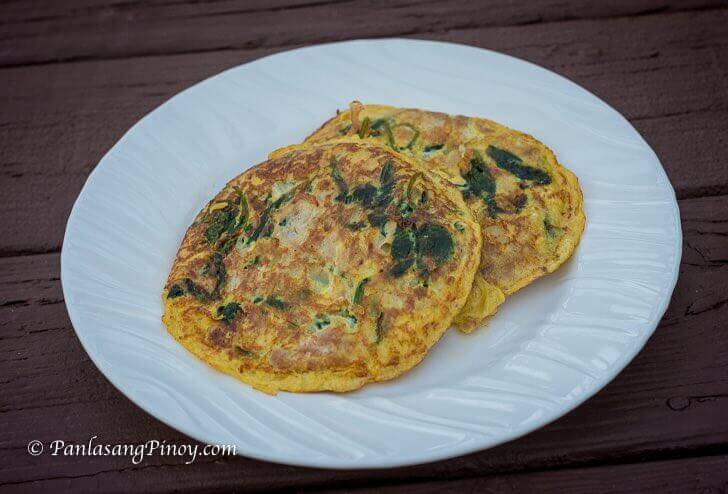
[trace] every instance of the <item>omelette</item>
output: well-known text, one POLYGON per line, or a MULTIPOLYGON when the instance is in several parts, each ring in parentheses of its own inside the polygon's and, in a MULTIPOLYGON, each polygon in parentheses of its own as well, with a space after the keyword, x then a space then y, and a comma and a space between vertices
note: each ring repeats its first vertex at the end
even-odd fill
POLYGON ((461 331, 470 332, 496 311, 505 298, 540 277, 555 270, 571 256, 578 244, 585 225, 582 194, 576 176, 560 164, 551 150, 533 137, 489 120, 413 109, 405 109, 353 102, 348 110, 337 114, 306 139, 305 143, 315 143, 346 136, 379 143, 419 160, 429 169, 441 174, 458 187, 462 196, 480 224, 483 237, 480 265, 472 289, 465 306, 454 322, 461 331))
POLYGON ((265 392, 349 391, 371 382, 392 379, 418 364, 464 306, 480 262, 482 230, 458 188, 414 159, 385 146, 351 137, 316 144, 292 146, 271 153, 269 159, 231 180, 198 214, 185 234, 162 294, 164 306, 163 321, 172 337, 207 364, 265 392))

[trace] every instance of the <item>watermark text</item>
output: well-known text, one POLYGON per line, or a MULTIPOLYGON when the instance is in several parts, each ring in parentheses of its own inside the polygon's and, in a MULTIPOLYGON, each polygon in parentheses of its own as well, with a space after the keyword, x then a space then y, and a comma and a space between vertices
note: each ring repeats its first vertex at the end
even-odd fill
POLYGON ((189 465, 195 462, 199 457, 236 455, 236 445, 182 444, 152 439, 140 444, 107 444, 100 441, 95 434, 84 443, 67 442, 60 439, 53 440, 46 444, 37 440, 30 441, 27 447, 28 453, 33 456, 38 456, 44 453, 54 456, 77 456, 81 457, 102 456, 108 456, 129 457, 134 465, 140 464, 146 457, 161 456, 184 457, 184 463, 189 465))

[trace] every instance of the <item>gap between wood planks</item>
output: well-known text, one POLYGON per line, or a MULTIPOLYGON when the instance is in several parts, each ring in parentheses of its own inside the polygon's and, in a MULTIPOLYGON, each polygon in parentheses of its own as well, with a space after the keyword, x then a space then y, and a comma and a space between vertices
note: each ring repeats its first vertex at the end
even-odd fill
MULTIPOLYGON (((336 486, 325 485, 324 490, 317 486, 300 489, 300 492, 339 492, 339 488, 345 488, 347 492, 367 492, 375 489, 386 489, 407 487, 409 492, 445 481, 443 487, 454 481, 466 481, 465 485, 473 485, 474 481, 505 477, 502 481, 508 483, 509 477, 532 476, 547 474, 558 476, 562 474, 568 475, 577 472, 581 475, 585 474, 584 470, 599 471, 605 469, 612 471, 616 468, 636 466, 649 470, 652 464, 665 464, 670 468, 674 468, 686 461, 701 459, 717 459, 723 464, 728 465, 728 447, 684 451, 666 451, 664 455, 658 454, 620 458, 604 461, 587 461, 564 466, 531 469, 498 471, 480 475, 469 475, 447 479, 441 477, 419 480, 415 482, 405 477, 394 482, 372 480, 368 482, 357 482, 358 485, 352 487, 351 482, 340 482, 336 486)), ((728 481, 728 472, 721 472, 716 478, 728 481)), ((563 480, 561 487, 563 489, 563 480)))
POLYGON ((452 492, 483 492, 504 494, 508 493, 537 492, 542 494, 572 492, 631 492, 641 494, 645 492, 676 493, 694 492, 709 493, 725 492, 728 476, 728 455, 711 455, 704 457, 610 465, 577 468, 534 471, 501 474, 497 473, 476 477, 442 480, 438 479, 422 482, 400 482, 393 484, 380 484, 376 486, 360 486, 349 483, 341 488, 301 489, 300 492, 319 492, 323 493, 350 492, 361 493, 370 492, 385 493, 408 492, 429 493, 452 492))
MULTIPOLYGON (((353 472, 339 471, 329 475, 319 475, 319 479, 294 479, 277 485, 249 486, 242 476, 236 479, 225 479, 225 487, 249 488, 254 491, 264 487, 266 492, 285 492, 295 487, 298 492, 336 492, 344 487, 347 492, 364 492, 373 489, 402 488, 406 486, 411 488, 434 487, 452 482, 469 485, 482 481, 497 479, 510 483, 509 479, 547 476, 560 478, 556 486, 564 487, 564 480, 595 476, 604 480, 605 468, 610 472, 627 470, 647 472, 658 471, 657 478, 662 481, 670 479, 670 471, 677 469, 687 470, 694 476, 679 476, 680 481, 696 482, 700 478, 703 483, 712 482, 715 487, 724 486, 728 477, 726 449, 713 448, 704 450, 672 451, 666 455, 650 455, 603 462, 591 461, 547 468, 498 470, 487 473, 445 474, 413 478, 407 476, 407 470, 402 470, 401 475, 387 476, 385 471, 363 471, 353 472), (707 463, 714 466, 706 471, 697 470, 693 467, 707 463)), ((23 481, 0 482, 0 487, 20 486, 30 484, 39 487, 59 481, 64 482, 94 479, 96 483, 100 476, 113 475, 118 483, 127 474, 131 476, 138 474, 148 475, 152 470, 173 472, 185 469, 184 465, 157 464, 105 469, 93 473, 44 477, 23 481)), ((195 482, 199 482, 202 488, 208 479, 202 475, 191 481, 187 478, 182 485, 166 485, 178 489, 183 486, 190 489, 195 488, 195 482)), ((209 466, 216 461, 227 461, 202 459, 196 464, 209 466)))
MULTIPOLYGON (((681 201, 684 232, 692 247, 686 245, 680 279, 668 311, 647 346, 614 382, 567 416, 519 440, 482 452, 429 465, 376 473, 381 477, 372 486, 447 479, 483 477, 483 472, 512 473, 546 471, 671 460, 687 457, 728 454, 728 431, 722 418, 728 411, 728 400, 724 395, 728 345, 719 336, 726 313, 723 289, 728 275, 728 245, 723 241, 728 232, 728 196, 681 201)), ((46 463, 23 455, 30 424, 36 437, 46 442, 61 435, 66 440, 82 440, 90 430, 101 433, 111 443, 136 442, 153 437, 187 439, 136 408, 120 395, 91 364, 71 329, 60 296, 57 253, 39 256, 0 260, 0 301, 15 301, 15 305, 0 308, 0 328, 8 338, 0 339, 0 375, 4 377, 0 414, 8 431, 0 455, 5 456, 6 470, 0 480, 17 486, 55 476, 61 482, 70 468, 76 481, 85 478, 112 482, 137 475, 139 470, 121 467, 108 469, 110 463, 83 465, 45 458, 46 463), (65 417, 61 427, 48 421, 47 417, 65 417)), ((209 479, 211 471, 222 482, 259 488, 315 488, 369 484, 372 472, 327 472, 268 464, 234 458, 193 466, 158 464, 143 467, 143 477, 174 473, 179 487, 209 479), (239 471, 257 471, 251 478, 241 479, 239 471), (274 478, 275 485, 264 484, 274 478)))
POLYGON ((169 5, 139 7, 144 4, 132 2, 75 10, 75 15, 65 14, 41 17, 25 21, 21 18, 0 24, 0 47, 7 46, 5 50, 0 50, 0 67, 7 68, 60 63, 120 59, 161 55, 197 54, 242 49, 275 49, 347 39, 434 35, 460 30, 522 26, 559 22, 632 18, 658 14, 725 10, 725 4, 715 0, 673 6, 660 0, 613 2, 607 8, 601 2, 565 4, 561 2, 537 6, 526 3, 501 2, 489 5, 487 9, 461 1, 443 3, 415 4, 392 2, 367 8, 356 2, 313 2, 306 4, 257 9, 246 8, 209 11, 209 6, 193 7, 197 2, 175 2, 169 5), (36 33, 23 32, 2 36, 3 27, 7 29, 48 22, 47 28, 36 33), (237 16, 235 22, 244 26, 248 21, 254 33, 237 41, 231 41, 240 35, 240 26, 224 23, 237 16), (168 36, 179 40, 179 44, 153 37, 155 32, 163 32, 168 28, 168 36), (285 15, 293 10, 291 18, 269 17, 256 19, 243 16, 265 14, 285 15), (188 32, 199 32, 194 44, 182 49, 177 48, 192 40, 188 32), (175 32, 176 23, 184 22, 187 33, 175 32), (285 35, 274 30, 277 24, 286 25, 285 35), (97 19, 83 18, 95 13, 109 14, 97 19), (199 10, 175 14, 173 10, 186 8, 199 10), (342 13, 329 7, 344 5, 342 13), (312 21, 320 22, 310 29, 305 26, 312 21), (28 42, 33 38, 44 39, 43 43, 28 42), (24 43, 20 46, 14 44, 20 40, 24 43), (119 35, 110 39, 111 32, 119 35), (214 24, 205 24, 209 18, 214 24), (298 13, 308 9, 308 14, 298 13))
MULTIPOLYGON (((724 130, 728 124, 728 81, 720 70, 721 56, 728 58, 728 33, 725 29, 725 17, 712 12, 682 13, 601 22, 573 21, 567 29, 559 23, 523 28, 501 28, 452 33, 461 42, 490 47, 551 67, 563 67, 560 72, 614 105, 633 123, 656 151, 681 199, 728 194, 728 172, 724 158, 728 151, 724 130)), ((225 68, 270 54, 272 50, 238 50, 207 55, 182 55, 5 69, 5 112, 0 118, 0 194, 4 199, 4 207, 0 209, 0 223, 6 225, 7 234, 0 240, 0 257, 58 251, 69 211, 90 170, 108 148, 140 117, 178 91, 225 68)))
MULTIPOLYGON (((661 488, 660 492, 682 492, 700 483, 704 490, 699 492, 720 492, 728 479, 728 456, 724 452, 710 451, 700 455, 690 454, 659 458, 637 458, 628 462, 608 462, 593 464, 584 464, 553 468, 500 471, 477 475, 451 476, 442 475, 414 479, 403 476, 399 478, 377 478, 383 471, 360 471, 371 476, 352 479, 331 479, 326 476, 318 481, 302 483, 292 482, 288 485, 266 486, 264 492, 289 492, 295 488, 296 492, 340 492, 341 488, 348 492, 368 492, 374 489, 395 492, 406 487, 408 492, 427 490, 431 492, 439 492, 455 483, 461 488, 456 492, 463 492, 462 487, 477 485, 493 480, 501 484, 497 492, 524 492, 522 487, 514 489, 514 480, 521 483, 528 478, 545 479, 556 478, 545 485, 540 481, 532 487, 540 487, 539 492, 563 492, 566 484, 582 484, 593 487, 594 480, 609 483, 615 481, 614 474, 627 470, 626 475, 622 474, 619 479, 623 481, 633 480, 638 487, 629 492, 644 492, 644 481, 640 477, 653 475, 652 483, 661 488), (664 483, 672 479, 687 485, 675 485, 671 482, 666 491, 664 483), (676 470, 681 470, 685 474, 673 479, 669 475, 676 470)), ((26 481, 0 482, 0 487, 22 486, 31 483, 36 487, 51 487, 52 483, 95 479, 100 476, 112 474, 118 477, 127 474, 143 473, 148 474, 149 470, 178 470, 180 465, 142 465, 124 468, 108 469, 90 474, 45 477, 26 481)), ((244 481, 240 478, 238 482, 226 482, 226 488, 236 488, 247 491, 244 481)), ((204 488, 208 479, 201 477, 199 487, 188 481, 183 486, 187 489, 204 488)), ((166 485, 176 490, 183 492, 182 485, 166 485)), ((199 464, 211 464, 213 460, 201 459, 199 464)), ((472 492, 484 492, 482 487, 472 492)), ((629 487, 631 484, 623 484, 619 487, 629 487)), ((260 489, 260 487, 252 487, 251 491, 260 489)))
MULTIPOLYGON (((631 462, 637 463, 643 457, 649 461, 669 460, 677 462, 680 454, 686 454, 691 456, 708 455, 723 455, 725 444, 716 445, 702 446, 697 448, 685 447, 677 447, 675 450, 668 447, 656 450, 644 449, 635 453, 630 453, 622 457, 631 462)), ((728 256, 722 255, 721 247, 714 242, 707 246, 695 242, 700 242, 700 236, 696 236, 690 241, 694 244, 686 243, 686 252, 685 256, 689 260, 684 263, 696 267, 700 263, 701 269, 706 269, 705 265, 710 265, 714 267, 728 263, 728 256)), ((699 302, 695 301, 687 307, 681 317, 691 316, 708 312, 713 312, 725 307, 725 301, 717 300, 716 296, 708 297, 708 302, 699 302)), ((518 472, 526 472, 530 467, 527 465, 535 465, 535 468, 541 471, 546 471, 550 470, 561 471, 570 470, 579 463, 574 463, 569 466, 565 463, 557 464, 552 467, 548 460, 543 460, 539 461, 533 462, 524 466, 522 470, 509 470, 505 466, 503 471, 518 472)), ((681 197, 690 196, 699 196, 712 195, 718 197, 719 194, 724 194, 726 191, 720 188, 697 188, 684 188, 681 190, 689 191, 680 195, 681 197)), ((106 471, 85 475, 80 475, 75 478, 79 479, 86 478, 95 478, 105 473, 115 474, 119 472, 128 472, 132 469, 112 469, 106 471)), ((685 402, 673 402, 672 407, 668 401, 667 406, 675 413, 683 413, 685 402)), ((675 325, 682 322, 680 314, 672 316, 668 314, 664 323, 670 325, 675 325)), ((424 473, 423 477, 428 483, 445 476, 442 474, 430 474, 424 473)), ((406 472, 398 478, 405 479, 401 481, 395 480, 395 485, 404 485, 412 481, 412 477, 408 477, 406 472)), ((473 469, 465 471, 464 478, 471 478, 475 479, 480 478, 479 474, 473 469)), ((595 462, 594 467, 604 463, 595 458, 589 459, 587 454, 587 459, 580 465, 589 466, 588 462, 595 462)), ((340 487, 347 487, 351 485, 351 481, 345 478, 335 481, 340 487)), ((159 468, 168 470, 181 467, 163 465, 147 467, 148 470, 159 469, 159 468)), ((373 482, 365 480, 357 481, 360 485, 368 483, 374 486, 383 486, 386 485, 379 481, 373 482)), ((695 115, 696 111, 688 111, 675 113, 673 116, 691 115, 695 115)), ((652 116, 639 116, 632 119, 637 121, 644 120, 649 120, 653 118, 652 116)), ((324 486, 323 481, 316 481, 311 488, 320 488, 324 486)), ((33 254, 32 249, 18 251, 19 253, 28 254, 33 254)), ((54 299, 54 304, 58 310, 62 310, 58 300, 54 299)), ((59 248, 52 248, 41 252, 58 252, 59 248)), ((690 402, 689 395, 682 398, 687 399, 688 406, 690 402)), ((601 455, 601 458, 610 458, 610 455, 601 455)), ((121 398, 117 400, 123 404, 125 399, 121 398)), ((80 365, 90 366, 87 360, 86 362, 80 365)), ((708 232, 707 235, 713 235, 715 232, 708 232)), ((61 480, 69 477, 56 477, 61 480)), ((720 396, 718 395, 700 395, 703 396, 720 396)), ((297 485, 292 480, 290 485, 297 485)), ((18 307, 8 307, 8 309, 14 309, 18 307)), ((203 474, 198 478, 206 478, 203 474)), ((281 487, 281 489, 287 489, 291 487, 281 487)), ((42 305, 42 300, 37 304, 42 305)), ((65 330, 70 330, 66 325, 65 330)), ((615 463, 616 466, 622 463, 615 463)), ((715 234, 717 237, 721 234, 715 234)), ((47 328, 48 331, 53 328, 47 328)), ((450 476, 450 478, 459 478, 450 476)), ((55 329, 63 329, 59 327, 55 329)))

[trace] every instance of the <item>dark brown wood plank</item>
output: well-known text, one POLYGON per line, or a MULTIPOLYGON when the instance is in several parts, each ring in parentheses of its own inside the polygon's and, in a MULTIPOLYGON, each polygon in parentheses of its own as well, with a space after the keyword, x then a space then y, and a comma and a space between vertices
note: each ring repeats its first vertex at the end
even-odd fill
POLYGON ((560 420, 520 440, 486 451, 430 465, 383 471, 329 471, 283 466, 241 458, 205 459, 187 466, 182 459, 153 457, 134 467, 127 458, 31 457, 24 452, 29 439, 83 441, 98 433, 106 443, 142 443, 150 439, 187 442, 184 436, 156 421, 120 395, 93 366, 76 338, 65 313, 58 278, 58 253, 0 259, 0 420, 4 426, 0 435, 0 483, 27 489, 68 487, 90 489, 98 485, 117 490, 141 481, 146 488, 162 490, 235 487, 248 490, 334 486, 369 485, 477 477, 485 473, 592 467, 604 463, 675 459, 684 454, 724 453, 728 440, 728 345, 724 322, 728 317, 728 241, 728 196, 680 200, 685 242, 681 275, 670 306, 658 330, 632 364, 594 398, 560 420))
MULTIPOLYGON (((728 118, 728 78, 722 56, 728 57, 728 10, 702 12, 666 13, 630 18, 559 22, 522 26, 456 30, 433 37, 460 41, 499 50, 550 67, 592 90, 630 118, 659 154, 680 198, 728 193, 728 141, 725 137, 728 118)), ((0 255, 57 251, 60 246, 68 213, 87 175, 104 153, 134 122, 172 95, 191 84, 228 67, 251 60, 272 52, 262 49, 91 62, 82 62, 1 70, 5 85, 0 97, 4 110, 0 115, 0 195, 3 199, 0 220, 8 233, 0 238, 0 255)))
POLYGON ((673 493, 723 493, 728 485, 728 455, 622 465, 612 465, 589 468, 566 469, 553 471, 531 472, 501 476, 493 473, 480 478, 462 480, 404 484, 357 489, 353 487, 320 491, 329 493, 340 492, 364 492, 390 493, 407 492, 424 494, 431 493, 498 493, 502 494, 530 492, 561 494, 565 492, 614 493, 627 493, 642 494, 646 492, 673 493))
POLYGON ((193 0, 74 0, 70 2, 10 0, 0 6, 0 65, 18 68, 0 69, 0 205, 0 220, 5 234, 0 239, 0 255, 52 252, 0 260, 0 490, 128 490, 131 485, 150 490, 246 490, 342 488, 499 491, 721 491, 727 487, 728 348, 723 322, 728 319, 728 196, 727 129, 728 122, 728 16, 723 2, 705 1, 532 2, 495 0, 485 7, 464 1, 411 3, 401 0, 379 3, 324 0, 216 1, 204 3, 193 0), (225 68, 295 45, 351 37, 405 35, 463 42, 498 50, 542 64, 589 88, 628 117, 656 149, 679 194, 685 239, 681 278, 665 318, 643 352, 612 384, 571 414, 524 439, 487 451, 431 465, 384 471, 328 471, 289 467, 240 458, 206 458, 185 466, 182 459, 152 457, 135 466, 126 458, 30 457, 24 450, 29 439, 83 441, 98 433, 105 443, 141 443, 151 438, 186 443, 188 439, 139 410, 109 384, 83 352, 65 313, 58 277, 58 250, 68 211, 86 177, 101 156, 131 124, 174 93, 225 68))
MULTIPOLYGON (((2 4, 4 8, 2 24, 47 21, 61 22, 66 18, 72 16, 93 18, 97 15, 100 20, 108 17, 110 12, 132 12, 147 8, 160 8, 177 9, 184 12, 185 6, 194 8, 195 1, 165 0, 68 0, 61 2, 51 0, 4 0, 2 4)), ((341 0, 246 0, 245 2, 224 0, 207 0, 207 8, 210 13, 220 13, 233 8, 237 4, 242 9, 252 12, 264 10, 277 10, 303 8, 318 4, 331 4, 341 0)))
POLYGON ((0 238, 0 256, 55 251, 59 250, 70 210, 88 175, 108 149, 140 118, 170 97, 190 85, 227 67, 250 61, 271 52, 256 50, 208 55, 182 56, 87 63, 66 64, 25 69, 5 69, 2 76, 5 85, 0 93, 0 103, 6 111, 0 112, 0 196, 6 216, 0 218, 8 233, 0 238))
POLYGON ((411 2, 406 0, 374 1, 312 1, 303 3, 278 1, 269 5, 260 1, 250 4, 240 1, 199 2, 190 0, 167 2, 112 1, 32 2, 26 5, 16 3, 6 7, 0 27, 0 66, 14 66, 22 64, 197 52, 248 48, 277 47, 365 37, 377 37, 428 33, 462 28, 529 24, 579 18, 601 18, 669 11, 704 9, 721 6, 720 0, 670 0, 566 1, 551 0, 542 2, 495 0, 485 5, 467 0, 411 2))

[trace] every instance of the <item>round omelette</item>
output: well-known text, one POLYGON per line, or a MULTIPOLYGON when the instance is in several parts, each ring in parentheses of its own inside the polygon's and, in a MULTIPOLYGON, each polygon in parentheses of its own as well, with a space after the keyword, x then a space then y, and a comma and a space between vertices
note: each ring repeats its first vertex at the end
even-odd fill
POLYGON ((440 172, 456 185, 481 226, 483 237, 481 260, 472 291, 463 310, 455 319, 458 328, 469 333, 488 316, 493 315, 505 298, 536 279, 555 270, 571 256, 579 242, 585 223, 582 194, 576 176, 560 164, 551 150, 533 137, 486 119, 448 115, 443 113, 376 105, 363 105, 355 101, 347 111, 340 113, 325 123, 307 139, 307 143, 323 142, 329 139, 346 136, 377 142, 418 159, 429 168, 440 172))
POLYGON ((412 159, 383 146, 350 138, 318 144, 293 146, 272 153, 268 160, 234 178, 199 213, 185 235, 163 291, 165 325, 174 338, 204 362, 263 391, 348 391, 372 381, 392 379, 418 364, 465 304, 478 266, 482 239, 480 227, 457 187, 412 159))

